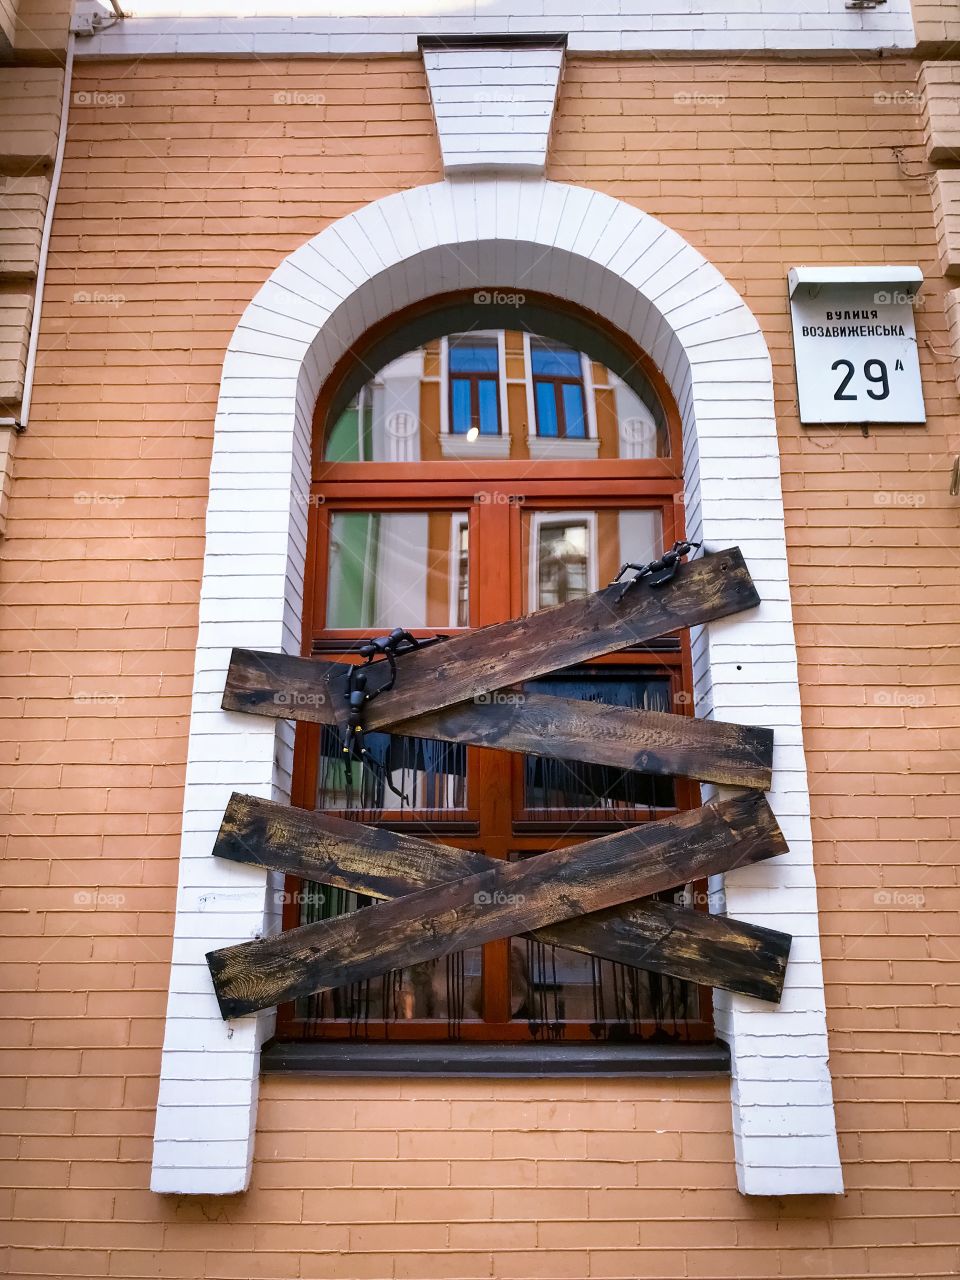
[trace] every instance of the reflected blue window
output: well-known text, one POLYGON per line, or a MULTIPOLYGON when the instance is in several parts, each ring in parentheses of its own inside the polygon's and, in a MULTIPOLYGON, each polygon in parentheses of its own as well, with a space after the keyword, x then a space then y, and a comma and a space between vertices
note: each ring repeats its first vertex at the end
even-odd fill
POLYGON ((465 434, 471 426, 471 384, 469 380, 453 378, 452 383, 452 418, 451 429, 454 434, 465 434))
POLYGON ((582 387, 579 383, 564 383, 561 388, 562 392, 566 432, 567 438, 586 438, 586 428, 582 387))
POLYGON ((477 382, 479 409, 479 427, 481 434, 498 434, 499 425, 497 406, 498 386, 497 381, 482 379, 477 382))
POLYGON ((571 349, 533 346, 531 350, 532 370, 535 376, 570 378, 580 379, 582 374, 580 353, 571 349))
POLYGON ((538 435, 546 437, 556 437, 558 433, 558 422, 555 390, 553 382, 536 382, 535 386, 536 400, 537 427, 538 435))
POLYGON ((449 354, 450 371, 457 373, 498 373, 498 352, 496 346, 486 345, 458 345, 450 345, 449 354))

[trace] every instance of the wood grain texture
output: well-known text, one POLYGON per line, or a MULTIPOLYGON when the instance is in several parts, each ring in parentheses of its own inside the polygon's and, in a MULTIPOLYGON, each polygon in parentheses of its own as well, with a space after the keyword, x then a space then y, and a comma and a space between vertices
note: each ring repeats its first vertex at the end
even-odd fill
MULTIPOLYGON (((611 766, 661 776, 681 776, 722 784, 768 790, 772 776, 773 731, 767 728, 736 725, 661 712, 638 710, 533 693, 502 698, 494 690, 471 701, 387 725, 392 733, 611 766)), ((223 707, 279 718, 332 724, 333 710, 324 681, 338 663, 234 649, 229 667, 223 707)))
MULTIPOLYGON (((235 793, 229 802, 213 852, 232 861, 296 875, 312 881, 387 900, 484 871, 494 863, 485 855, 378 828, 235 793)), ((775 1002, 781 997, 791 938, 787 934, 648 899, 537 929, 528 935, 546 944, 575 950, 613 961, 775 1002)))
POLYGON ((235 1017, 321 990, 360 981, 500 938, 553 925, 784 852, 787 846, 763 794, 751 790, 733 798, 516 863, 492 862, 486 869, 456 881, 428 887, 395 900, 267 938, 207 953, 207 958, 223 1018, 235 1017))
MULTIPOLYGON (((618 601, 621 588, 615 585, 580 599, 516 619, 455 635, 445 642, 400 658, 400 672, 395 688, 366 706, 364 724, 369 731, 472 699, 483 694, 652 639, 678 629, 728 616, 759 604, 759 597, 738 547, 700 557, 679 567, 673 580, 659 589, 641 582, 618 601)), ((346 675, 339 671, 329 674, 327 686, 336 720, 347 721, 346 675)))

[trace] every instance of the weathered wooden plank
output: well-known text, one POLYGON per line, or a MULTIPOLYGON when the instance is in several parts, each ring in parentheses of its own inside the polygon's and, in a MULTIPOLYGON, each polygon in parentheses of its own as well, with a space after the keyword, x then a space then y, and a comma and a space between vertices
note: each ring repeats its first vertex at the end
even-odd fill
MULTIPOLYGON (((373 897, 390 898, 485 871, 494 862, 483 854, 431 842, 424 839, 235 793, 229 801, 213 852, 232 861, 265 867, 373 897)), ((648 899, 544 927, 529 934, 543 943, 576 950, 625 964, 775 1002, 780 999, 791 940, 787 934, 648 899)))
POLYGON ((743 726, 661 712, 641 710, 530 693, 461 704, 392 725, 391 732, 610 766, 661 776, 681 776, 728 785, 768 790, 772 779, 773 731, 764 727, 743 726))
POLYGON ((221 706, 226 710, 242 711, 273 718, 325 724, 336 723, 326 683, 334 668, 342 665, 289 655, 235 648, 232 652, 221 706))
MULTIPOLYGON (((641 582, 620 599, 621 586, 610 586, 583 599, 454 636, 444 643, 403 655, 396 687, 368 704, 364 716, 365 727, 370 730, 466 701, 494 690, 643 642, 684 627, 709 622, 757 605, 760 600, 738 547, 707 555, 680 566, 673 580, 658 589, 641 582)), ((326 681, 336 719, 347 721, 346 673, 332 672, 326 681)), ((386 679, 386 666, 383 671, 370 679, 386 679)))
MULTIPOLYGON (((765 790, 771 785, 773 730, 537 694, 497 696, 496 691, 476 701, 463 703, 389 725, 390 732, 636 770, 660 776, 683 776, 716 783, 765 790)), ((223 702, 224 707, 279 718, 333 723, 333 709, 323 681, 337 664, 290 656, 233 650, 223 702)))
POLYGON ((751 790, 727 800, 516 863, 496 862, 476 875, 424 889, 386 903, 267 938, 207 953, 207 958, 223 1017, 237 1016, 320 990, 352 983, 504 937, 544 927, 680 885, 699 878, 768 858, 786 850, 784 838, 762 793, 751 790))

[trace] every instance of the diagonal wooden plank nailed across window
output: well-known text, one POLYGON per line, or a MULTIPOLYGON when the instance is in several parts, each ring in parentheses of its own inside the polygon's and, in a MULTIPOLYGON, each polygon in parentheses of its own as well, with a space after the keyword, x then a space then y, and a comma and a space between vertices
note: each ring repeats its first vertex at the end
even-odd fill
MULTIPOLYGON (((391 692, 369 703, 363 719, 366 730, 382 729, 401 719, 436 711, 503 687, 656 638, 674 630, 715 620, 759 604, 759 597, 738 547, 682 564, 671 581, 653 590, 643 584, 624 593, 622 587, 612 586, 580 599, 513 620, 458 634, 442 644, 410 653, 402 658, 402 678, 391 692)), ((348 714, 346 673, 331 673, 328 683, 335 718, 344 724, 348 714)))
MULTIPOLYGON (((210 952, 207 959, 225 1019, 525 932, 541 942, 775 1001, 781 996, 790 938, 777 932, 640 898, 785 852, 784 838, 760 789, 715 804, 515 863, 234 794, 213 851, 219 856, 282 871, 389 901, 268 938, 210 952)), ((609 588, 586 598, 400 654, 394 686, 387 660, 365 666, 363 693, 348 678, 345 664, 234 650, 222 706, 268 716, 346 726, 350 689, 361 704, 346 740, 373 729, 756 788, 771 785, 772 731, 532 694, 503 701, 483 695, 686 627, 705 623, 756 605, 760 600, 737 547, 682 565, 668 582, 609 588)))
MULTIPOLYGON (((388 724, 392 733, 637 770, 660 776, 681 776, 726 785, 768 789, 771 784, 773 733, 769 728, 729 724, 662 712, 631 709, 540 694, 526 694, 521 697, 466 702, 388 724)), ((326 690, 326 679, 337 664, 296 657, 234 649, 231 659, 223 702, 224 709, 247 711, 274 718, 329 724, 335 721, 331 699, 326 690)))
MULTIPOLYGON (((238 863, 260 866, 372 897, 389 899, 482 872, 496 864, 484 854, 428 841, 424 839, 235 793, 229 802, 213 853, 238 863)), ((650 899, 535 929, 529 936, 546 945, 566 948, 613 961, 775 1002, 780 999, 790 945, 790 935, 650 899)))
POLYGON ((556 924, 785 852, 786 844, 767 802, 760 792, 747 792, 733 798, 517 863, 494 862, 486 869, 456 881, 425 888, 392 901, 267 938, 207 953, 207 958, 223 1018, 239 1016, 321 990, 360 981, 500 938, 556 924))

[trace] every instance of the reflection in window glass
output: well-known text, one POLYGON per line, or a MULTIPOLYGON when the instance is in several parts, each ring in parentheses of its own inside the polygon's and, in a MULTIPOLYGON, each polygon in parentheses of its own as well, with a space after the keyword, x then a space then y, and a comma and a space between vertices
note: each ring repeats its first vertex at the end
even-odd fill
POLYGON ((327 627, 333 629, 374 629, 446 627, 468 610, 467 557, 467 517, 465 512, 426 511, 354 512, 335 511, 330 514, 327 587, 327 627))
MULTIPOLYGON (((527 810, 560 811, 560 816, 574 810, 588 810, 603 818, 616 818, 637 810, 675 807, 675 793, 672 779, 611 767, 549 757, 525 756, 524 761, 525 785, 524 805, 527 810)), ((600 702, 609 705, 655 711, 672 711, 669 677, 649 674, 649 668, 610 665, 576 669, 528 682, 527 690, 571 699, 600 702)))
POLYGON ((451 430, 453 434, 464 435, 472 429, 482 435, 497 435, 500 429, 498 404, 499 394, 499 356, 497 342, 486 343, 450 342, 448 355, 450 384, 451 430))
POLYGON ((319 761, 315 804, 318 809, 413 810, 441 811, 466 808, 466 748, 461 744, 374 732, 365 733, 363 740, 370 757, 370 765, 364 768, 358 760, 348 761, 344 755, 342 730, 324 724, 320 729, 319 761))
POLYGON ((526 570, 523 576, 523 612, 527 613, 582 597, 610 582, 625 562, 645 563, 662 554, 662 514, 659 508, 600 508, 589 511, 561 512, 524 510, 522 517, 522 546, 526 570))
POLYGON ((385 364, 376 372, 328 431, 324 455, 326 462, 406 463, 468 457, 472 446, 476 458, 650 459, 669 455, 669 432, 664 408, 649 381, 636 365, 628 371, 629 382, 587 354, 563 343, 516 330, 486 330, 434 339, 385 364))
POLYGON ((569 1023, 587 1023, 595 1039, 621 1041, 641 1037, 641 1023, 654 1023, 654 1033, 668 1038, 685 1019, 698 1017, 698 991, 694 984, 537 942, 534 938, 511 938, 510 978, 512 1018, 526 1021, 533 1036, 539 1039, 560 1039, 569 1023))
POLYGON ((590 557, 588 524, 584 522, 540 524, 538 531, 537 563, 538 607, 543 608, 581 598, 589 593, 588 573, 590 557))
MULTIPOLYGON (((415 1019, 446 1022, 454 1036, 460 1023, 477 1019, 481 1012, 481 948, 473 949, 387 973, 383 977, 319 993, 296 1001, 295 1012, 297 1019, 312 1022, 327 1020, 349 1023, 350 1038, 364 1039, 368 1022, 405 1023, 415 1019)), ((375 900, 352 892, 307 882, 301 885, 300 924, 307 924, 375 905, 375 900)))
POLYGON ((588 433, 584 411, 584 394, 581 353, 571 349, 534 339, 531 343, 531 363, 537 419, 536 432, 538 436, 551 438, 584 439, 588 433))
POLYGON ((586 434, 586 423, 584 415, 582 385, 566 383, 561 385, 565 432, 566 438, 583 438, 586 434))

